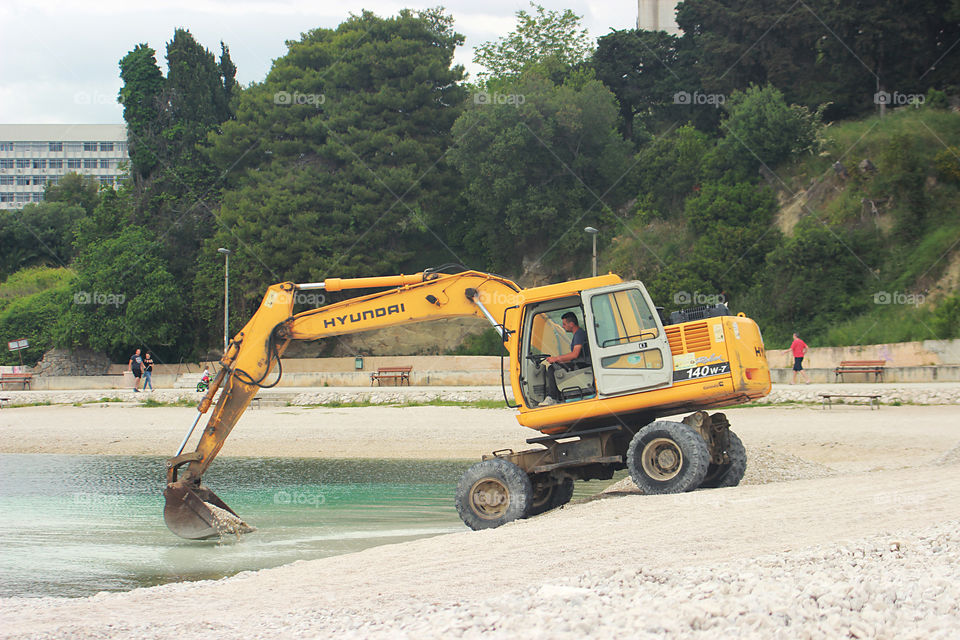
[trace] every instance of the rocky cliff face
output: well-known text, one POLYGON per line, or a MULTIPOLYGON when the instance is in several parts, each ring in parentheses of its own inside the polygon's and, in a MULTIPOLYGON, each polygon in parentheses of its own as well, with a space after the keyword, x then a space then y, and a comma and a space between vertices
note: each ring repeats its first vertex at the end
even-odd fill
POLYGON ((46 352, 41 360, 30 371, 35 375, 60 376, 90 376, 107 374, 111 361, 105 354, 85 349, 81 349, 73 351, 64 349, 53 349, 46 352))

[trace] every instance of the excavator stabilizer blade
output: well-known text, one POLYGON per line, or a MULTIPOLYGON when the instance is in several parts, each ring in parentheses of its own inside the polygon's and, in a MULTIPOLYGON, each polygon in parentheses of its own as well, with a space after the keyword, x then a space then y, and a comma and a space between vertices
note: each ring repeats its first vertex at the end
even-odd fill
POLYGON ((189 486, 183 482, 169 483, 164 491, 165 501, 164 520, 169 529, 178 536, 189 539, 201 539, 221 536, 225 534, 239 534, 252 532, 257 530, 246 523, 212 491, 203 486, 189 486))

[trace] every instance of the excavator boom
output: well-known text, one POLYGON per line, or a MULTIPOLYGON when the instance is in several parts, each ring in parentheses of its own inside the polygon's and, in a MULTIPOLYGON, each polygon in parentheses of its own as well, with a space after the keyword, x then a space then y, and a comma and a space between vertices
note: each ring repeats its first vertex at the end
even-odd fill
POLYGON ((447 274, 428 271, 420 274, 350 279, 332 278, 320 283, 296 284, 288 282, 273 285, 268 289, 258 310, 240 332, 234 337, 220 362, 221 368, 198 407, 198 416, 176 455, 167 461, 167 481, 164 516, 168 528, 181 537, 195 539, 251 530, 214 492, 201 484, 202 475, 219 453, 231 431, 258 391, 279 382, 281 357, 291 340, 311 340, 443 318, 475 316, 487 319, 496 325, 502 321, 506 309, 520 303, 520 287, 505 278, 476 271, 447 274), (384 291, 346 300, 292 315, 297 291, 321 289, 329 291, 391 287, 384 291), (196 425, 212 405, 218 390, 219 396, 194 451, 182 453, 196 425), (269 381, 274 368, 278 369, 275 380, 269 381))

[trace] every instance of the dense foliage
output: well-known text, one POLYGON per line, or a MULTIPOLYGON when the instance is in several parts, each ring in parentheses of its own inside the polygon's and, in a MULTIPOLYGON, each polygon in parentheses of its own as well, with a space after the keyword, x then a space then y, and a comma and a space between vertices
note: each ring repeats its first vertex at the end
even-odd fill
MULTIPOLYGON (((588 274, 590 245, 583 226, 600 228, 601 268, 642 279, 666 310, 724 301, 758 319, 771 349, 799 330, 812 345, 960 337, 955 280, 960 232, 960 118, 949 109, 960 82, 960 2, 925 0, 918 5, 772 0, 685 0, 677 12, 683 35, 628 30, 612 31, 590 44, 578 16, 531 5, 510 33, 476 48, 474 60, 484 68, 472 84, 451 60, 462 39, 443 10, 403 11, 387 19, 364 11, 334 28, 315 28, 294 39, 263 80, 241 89, 226 44, 214 55, 179 28, 165 48, 166 74, 151 47, 139 43, 120 60, 121 102, 129 132, 130 181, 116 193, 73 175, 48 188, 46 202, 0 213, 0 329, 5 338, 27 337, 35 347, 24 356, 34 361, 47 346, 91 346, 119 359, 140 345, 166 361, 198 357, 218 348, 222 334, 223 247, 231 250, 231 331, 247 320, 270 282, 413 271, 451 261, 502 272, 525 284, 588 274)), ((492 351, 489 335, 469 340, 462 352, 492 351)))

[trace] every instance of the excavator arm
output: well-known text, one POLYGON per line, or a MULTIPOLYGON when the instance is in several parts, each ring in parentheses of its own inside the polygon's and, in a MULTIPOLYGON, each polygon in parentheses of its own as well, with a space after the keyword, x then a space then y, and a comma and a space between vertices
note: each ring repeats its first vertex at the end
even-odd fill
POLYGON ((167 461, 164 519, 169 529, 181 537, 193 539, 206 538, 228 532, 242 533, 253 530, 212 491, 201 484, 201 477, 222 448, 229 434, 260 388, 275 386, 282 374, 280 357, 292 340, 312 340, 444 318, 475 316, 487 319, 503 334, 506 329, 501 325, 506 309, 520 304, 520 289, 515 283, 495 275, 473 271, 449 274, 428 271, 420 274, 348 279, 332 278, 319 283, 297 284, 288 282, 273 285, 268 289, 258 310, 231 342, 221 361, 221 368, 200 403, 197 417, 175 456, 167 461), (321 289, 331 292, 382 287, 390 289, 292 315, 298 291, 321 289), (193 453, 182 453, 196 426, 211 407, 218 390, 220 394, 193 453))

